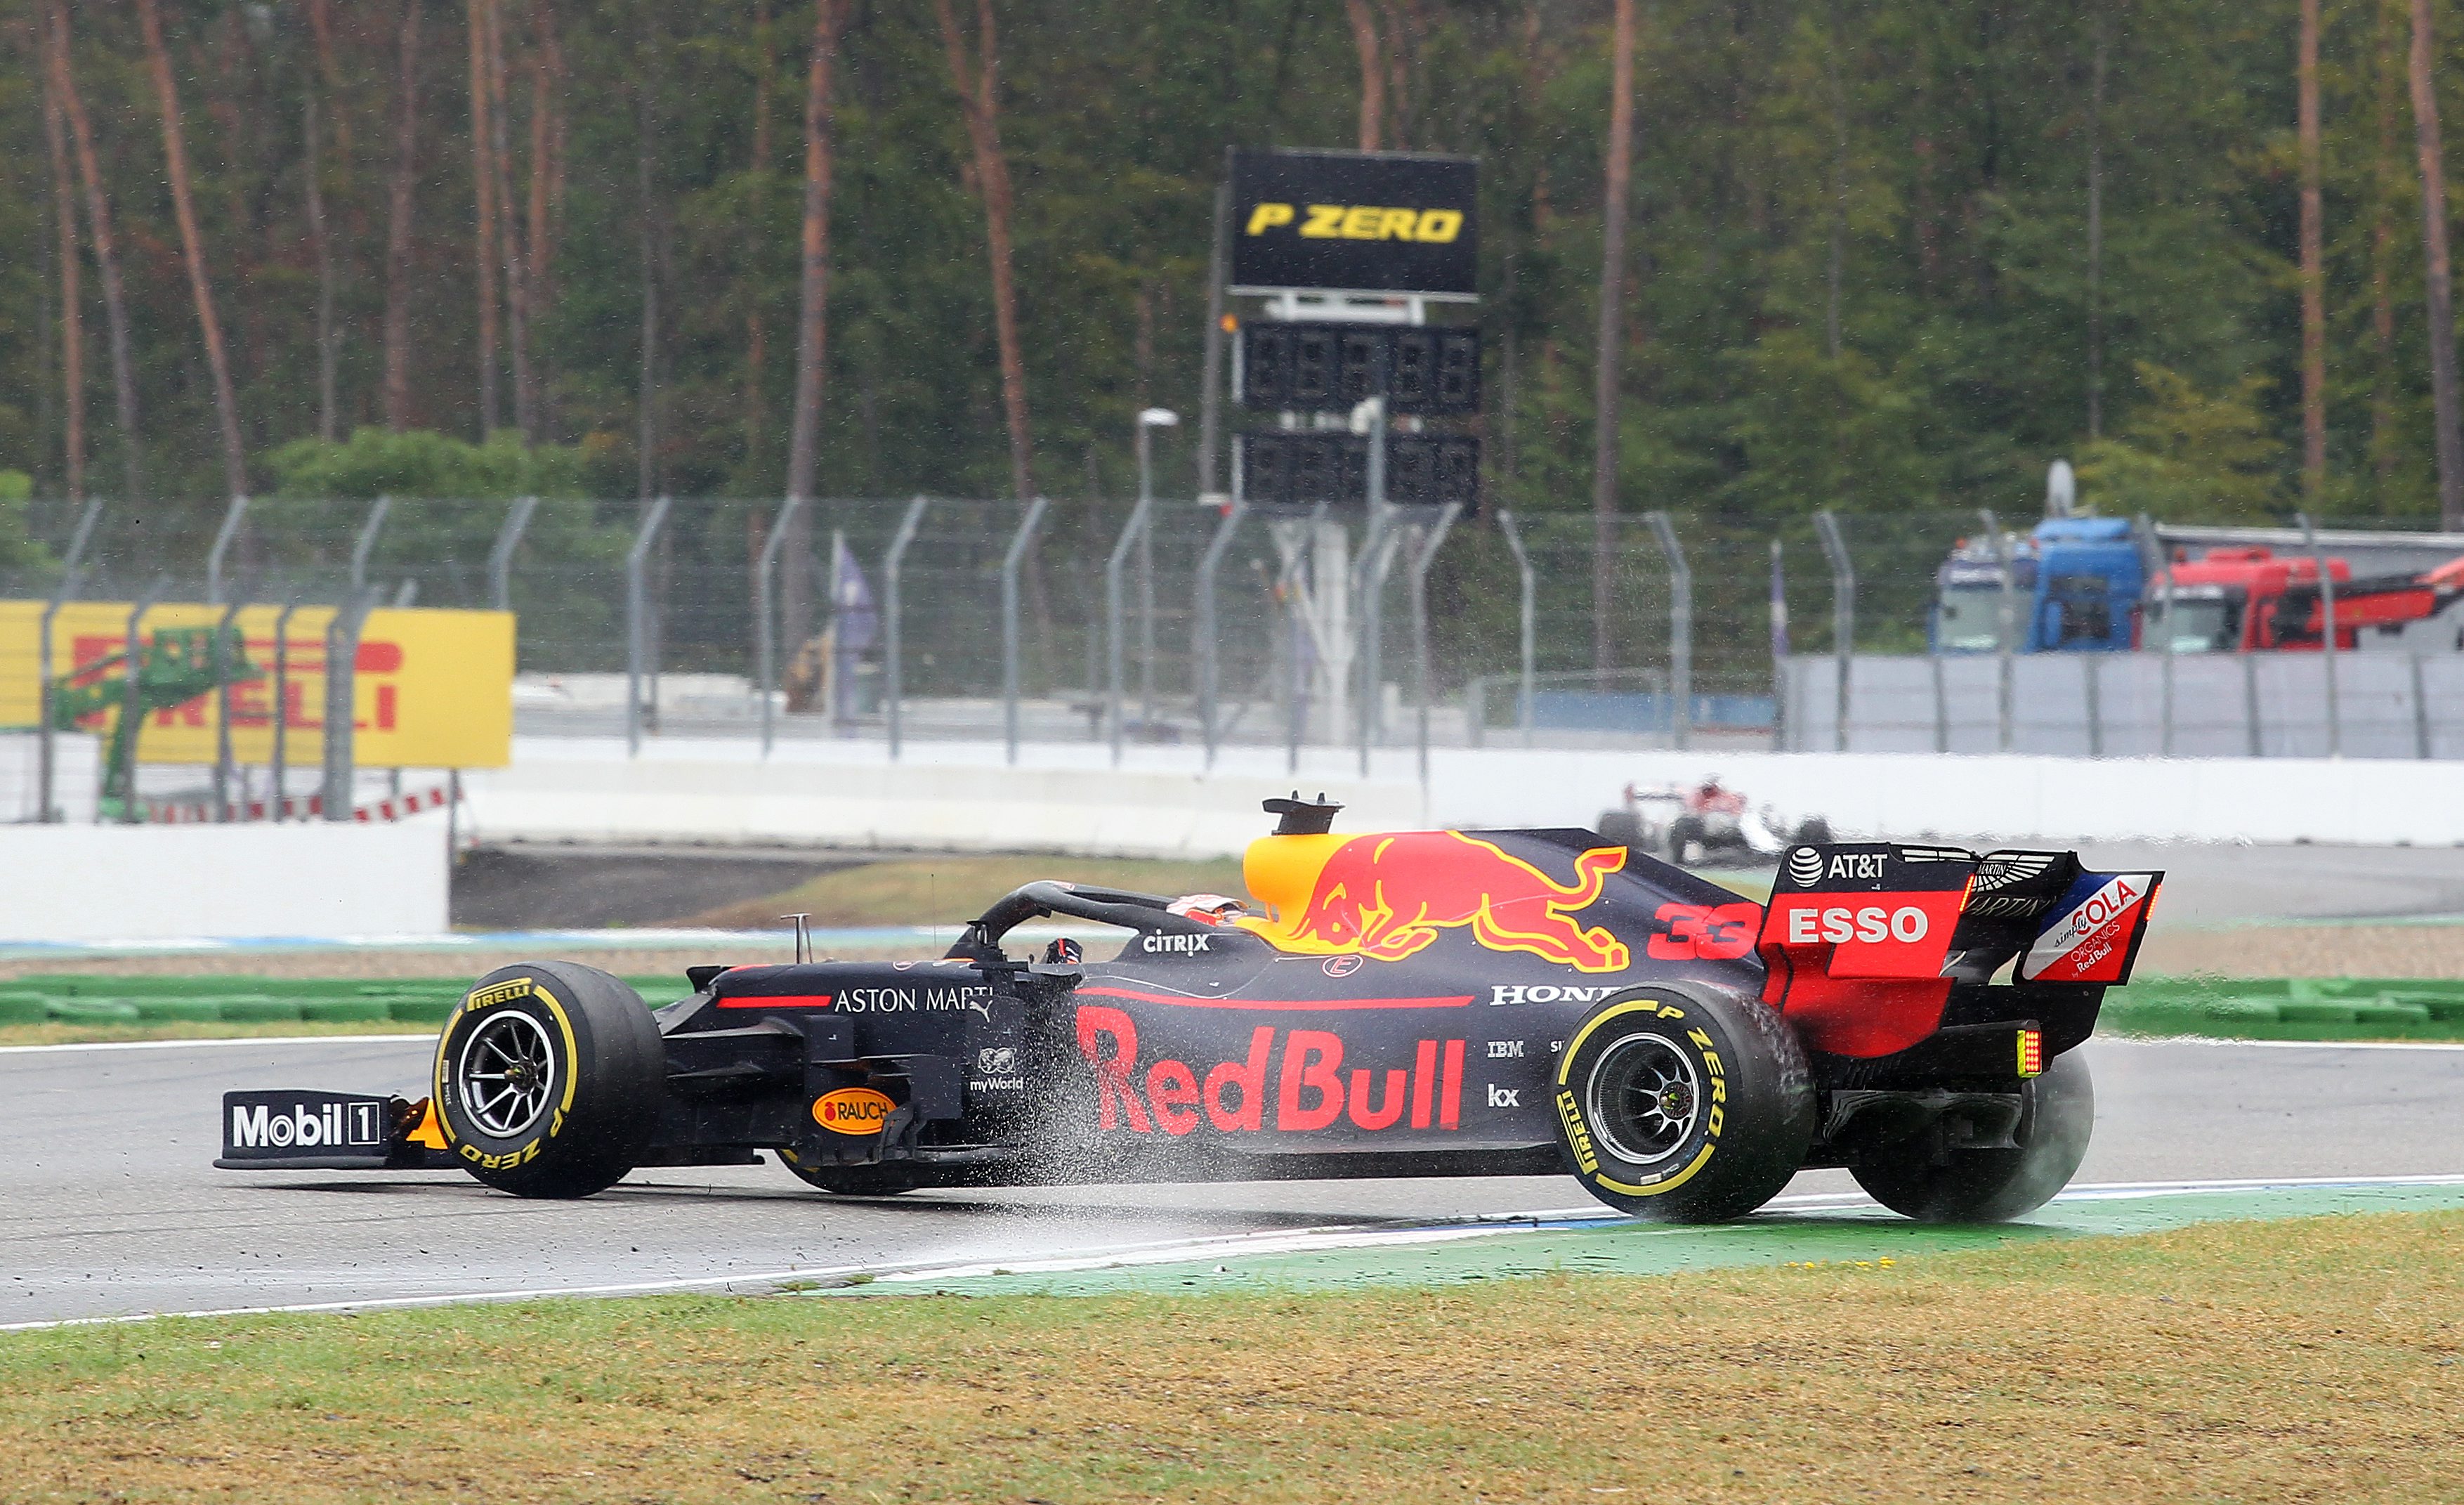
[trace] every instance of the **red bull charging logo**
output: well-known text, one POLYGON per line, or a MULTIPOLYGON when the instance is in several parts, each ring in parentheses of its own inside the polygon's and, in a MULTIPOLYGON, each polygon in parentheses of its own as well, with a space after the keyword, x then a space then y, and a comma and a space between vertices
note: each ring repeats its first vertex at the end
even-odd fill
POLYGON ((1433 943, 1441 930, 1468 927, 1478 944, 1491 950, 1523 952, 1591 973, 1622 971, 1631 962, 1629 947, 1604 928, 1582 925, 1573 915, 1599 899, 1608 875, 1624 868, 1627 849, 1604 846, 1578 854, 1573 883, 1565 884, 1486 841, 1450 831, 1373 834, 1336 840, 1313 865, 1306 847, 1324 838, 1271 838, 1260 848, 1289 843, 1294 861, 1262 861, 1253 848, 1249 881, 1252 891, 1276 905, 1282 919, 1240 921, 1284 951, 1326 955, 1356 953, 1383 961, 1402 961, 1433 943))

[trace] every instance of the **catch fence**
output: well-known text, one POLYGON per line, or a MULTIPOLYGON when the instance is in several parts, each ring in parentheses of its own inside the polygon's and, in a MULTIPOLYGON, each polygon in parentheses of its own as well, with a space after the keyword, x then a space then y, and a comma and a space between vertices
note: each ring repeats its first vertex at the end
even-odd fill
MULTIPOLYGON (((516 727, 528 735, 622 736, 634 750, 662 736, 923 740, 1225 746, 1589 745, 2154 755, 2448 757, 2464 754, 2464 657, 2421 647, 2330 654, 1931 653, 1927 630, 1939 565, 1965 542, 2033 520, 1931 508, 1741 523, 1654 512, 1619 517, 1602 539, 1584 511, 1455 516, 1397 507, 1375 519, 1098 498, 1019 503, 939 498, 829 498, 793 510, 756 498, 550 499, 265 500, 212 512, 211 529, 150 530, 143 509, 38 503, 35 530, 51 560, 0 582, 30 626, 0 642, 0 683, 18 685, 20 734, 49 743, 46 697, 77 666, 40 647, 39 618, 66 602, 193 602, 296 612, 347 667, 355 622, 380 605, 512 610, 518 620, 516 727)), ((317 768, 141 768, 124 819, 205 793, 217 815, 317 798, 329 819, 368 802, 343 734, 317 768)), ((114 814, 62 789, 81 778, 55 746, 6 778, 19 820, 114 814)), ((84 722, 107 735, 120 713, 104 706, 84 722)), ((322 715, 275 696, 275 715, 322 715)))

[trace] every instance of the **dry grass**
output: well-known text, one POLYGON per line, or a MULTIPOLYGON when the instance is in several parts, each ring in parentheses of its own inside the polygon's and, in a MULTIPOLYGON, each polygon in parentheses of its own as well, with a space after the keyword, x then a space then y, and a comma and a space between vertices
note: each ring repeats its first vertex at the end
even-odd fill
POLYGON ((1775 1269, 1657 1278, 1554 1278, 1441 1290, 1085 1299, 683 1299, 146 1324, 0 1337, 0 1499, 51 1500, 1305 1501, 1419 1498, 1588 1501, 2432 1500, 2464 1498, 2464 1294, 2452 1256, 2464 1213, 2202 1227, 2145 1238, 2046 1244, 1870 1268, 1775 1269))
POLYGON ((713 909, 683 923, 736 927, 771 927, 783 913, 809 912, 816 927, 941 923, 955 927, 982 913, 992 902, 1023 883, 1047 878, 1170 895, 1205 892, 1244 895, 1239 860, 1178 861, 1024 856, 966 856, 888 860, 822 874, 796 888, 759 900, 713 909))

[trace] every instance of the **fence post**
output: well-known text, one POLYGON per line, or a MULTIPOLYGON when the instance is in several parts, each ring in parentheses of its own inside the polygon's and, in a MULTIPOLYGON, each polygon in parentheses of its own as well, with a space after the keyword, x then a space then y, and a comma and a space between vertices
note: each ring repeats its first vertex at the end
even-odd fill
POLYGON ((1030 503, 1004 554, 1000 574, 1004 721, 1006 760, 1012 766, 1018 762, 1020 681, 1020 571, 1030 542, 1049 505, 1047 497, 1037 496, 1030 503))
POLYGON ((1991 542, 2001 572, 2002 586, 1997 626, 1997 686, 1996 704, 1997 750, 2007 754, 2013 748, 2013 638, 2016 632, 2015 562, 2013 548, 1991 510, 1980 508, 1977 514, 1991 542))
POLYGON ((286 599, 275 624, 274 716, 268 771, 272 785, 272 819, 278 824, 287 817, 287 739, 289 727, 289 670, 288 648, 290 622, 302 602, 296 588, 286 599))
POLYGON ((1776 535, 1769 542, 1771 573, 1769 615, 1772 713, 1770 746, 1773 752, 1787 750, 1789 728, 1786 714, 1788 692, 1788 648, 1789 627, 1785 587, 1783 543, 1776 535))
POLYGON ((1353 601, 1362 602, 1361 585, 1370 586, 1358 629, 1360 648, 1355 652, 1362 673, 1359 718, 1359 766, 1362 777, 1368 774, 1371 743, 1380 726, 1382 707, 1382 598, 1386 563, 1382 548, 1387 496, 1386 454, 1389 420, 1387 400, 1381 393, 1364 399, 1351 409, 1352 432, 1367 435, 1365 506, 1370 521, 1363 551, 1352 576, 1353 601))
POLYGON ((2264 756, 2261 716, 2257 681, 2258 654, 2246 653, 2239 655, 2242 660, 2246 709, 2248 757, 2258 758, 2264 756))
POLYGON ((1499 511, 1498 525, 1514 558, 1519 579, 1519 697, 1518 719, 1524 747, 1532 747, 1535 722, 1536 663, 1536 577, 1511 511, 1499 511))
POLYGON ((498 611, 510 611, 510 574, 513 556, 524 537, 539 499, 536 495, 514 498, 489 555, 490 596, 492 608, 498 611))
POLYGON ((1235 500, 1227 507, 1199 562, 1196 584, 1196 654, 1199 672, 1199 705, 1205 748, 1205 766, 1211 770, 1218 755, 1220 731, 1220 645, 1217 640, 1217 576, 1221 561, 1247 509, 1244 501, 1235 500))
POLYGON ((1122 728, 1125 675, 1123 574, 1130 551, 1146 526, 1153 498, 1141 495, 1133 506, 1108 559, 1105 577, 1107 637, 1107 714, 1111 763, 1117 767, 1122 758, 1122 728))
POLYGON ((354 544, 350 568, 350 585, 353 600, 365 587, 368 565, 376 541, 390 509, 390 496, 382 495, 372 503, 354 544))
POLYGON ((82 557, 99 519, 102 502, 98 498, 87 501, 65 555, 61 584, 47 602, 39 620, 37 653, 38 726, 37 821, 47 825, 55 821, 56 745, 53 705, 54 684, 54 629, 57 613, 77 591, 82 580, 82 557))
MULTIPOLYGON (((133 607, 126 621, 123 655, 123 697, 121 719, 114 738, 123 760, 121 766, 121 824, 138 824, 142 818, 137 794, 137 757, 143 731, 141 689, 143 654, 141 630, 142 620, 170 585, 168 575, 158 575, 133 607)), ((106 787, 111 776, 106 770, 106 787)))
POLYGON ((1852 559, 1835 513, 1827 507, 1815 512, 1814 522, 1833 576, 1836 672, 1835 751, 1847 751, 1851 695, 1850 684, 1854 649, 1856 581, 1852 559))
POLYGON ((2428 700, 2423 655, 2416 650, 2409 656, 2410 680, 2417 759, 2428 760, 2432 756, 2432 737, 2431 714, 2428 700))
POLYGON ((357 652, 366 616, 378 600, 376 591, 355 589, 327 625, 322 786, 322 818, 329 823, 348 822, 354 818, 356 697, 355 675, 357 652))
POLYGON ((251 500, 245 496, 233 496, 229 501, 226 514, 209 549, 207 573, 208 605, 223 605, 223 565, 228 550, 235 539, 251 500))
POLYGON ((216 758, 212 784, 216 822, 229 824, 233 818, 230 788, 234 761, 231 723, 231 689, 229 655, 231 640, 242 604, 234 601, 227 607, 219 622, 211 645, 211 663, 215 679, 216 714, 216 758))
MULTIPOLYGON (((2142 512, 2136 521, 2145 571, 2155 584, 2154 601, 2162 604, 2163 655, 2160 701, 2160 756, 2169 757, 2173 755, 2175 737, 2175 660, 2177 636, 2171 619, 2175 605, 2171 593, 2170 556, 2167 554, 2147 514, 2142 512)), ((2143 646, 2151 614, 2143 608, 2141 636, 2143 646)))
POLYGON ((883 562, 886 719, 889 756, 894 761, 901 755, 903 731, 903 647, 901 595, 901 572, 904 555, 915 536, 928 504, 928 498, 918 494, 911 501, 883 562))
POLYGON ((627 690, 625 721, 627 757, 639 755, 643 732, 642 683, 647 669, 649 647, 648 568, 649 554, 670 512, 671 499, 663 495, 654 499, 644 518, 627 556, 627 690))
POLYGON ((778 688, 778 629, 775 601, 778 560, 794 520, 805 504, 805 498, 791 495, 785 498, 759 552, 755 575, 756 654, 760 755, 766 759, 772 751, 774 732, 774 703, 778 688))
POLYGON ((1668 512, 1652 510, 1644 519, 1657 537, 1666 557, 1670 578, 1670 636, 1669 662, 1672 744, 1678 751, 1689 748, 1691 737, 1691 638, 1692 619, 1691 574, 1668 512))
POLYGON ((1377 562, 1386 545, 1390 522, 1387 507, 1373 503, 1369 512, 1360 554, 1353 561, 1347 578, 1350 594, 1356 609, 1357 620, 1352 624, 1355 661, 1361 676, 1354 718, 1359 771, 1363 777, 1368 776, 1375 700, 1381 691, 1376 681, 1381 670, 1373 655, 1372 623, 1382 606, 1382 574, 1377 562))
POLYGON ((2090 758, 2104 757, 2101 718, 2101 690, 2102 654, 2091 653, 2079 655, 2084 677, 2084 693, 2090 758))
POLYGON ((2335 589, 2329 563, 2320 546, 2312 520, 2306 513, 2297 513, 2297 521, 2317 567, 2322 618, 2322 667, 2324 673, 2328 754, 2332 758, 2341 758, 2342 748, 2338 662, 2338 632, 2335 589))
POLYGON ((1417 719, 1417 768, 1425 802, 1429 782, 1431 673, 1425 584, 1431 566, 1460 513, 1460 502, 1447 502, 1434 526, 1415 528, 1414 549, 1408 561, 1410 604, 1414 645, 1417 719))

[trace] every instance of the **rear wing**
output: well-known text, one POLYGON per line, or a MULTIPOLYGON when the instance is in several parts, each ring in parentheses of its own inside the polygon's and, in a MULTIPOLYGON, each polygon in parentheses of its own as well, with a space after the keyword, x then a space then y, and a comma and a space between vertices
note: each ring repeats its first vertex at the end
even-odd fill
POLYGON ((1795 845, 1783 855, 1755 946, 1769 967, 1764 1001, 1788 1012, 1818 1049, 1862 1056, 1904 1049, 1933 1029, 1953 983, 1986 984, 2007 963, 2018 985, 2101 988, 2127 982, 2164 875, 2163 872, 2097 873, 2069 852, 2001 851, 1980 855, 1966 849, 1884 843, 1795 845))

